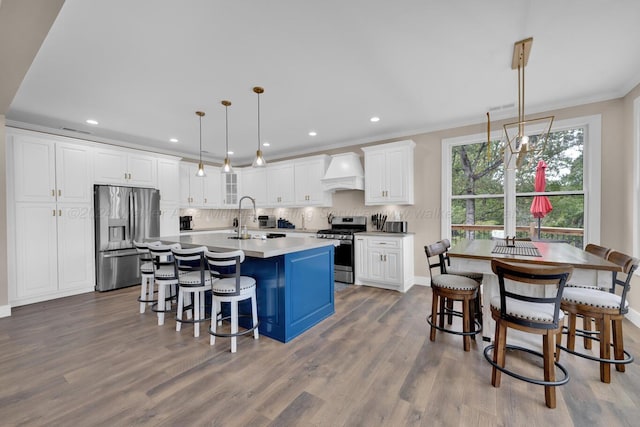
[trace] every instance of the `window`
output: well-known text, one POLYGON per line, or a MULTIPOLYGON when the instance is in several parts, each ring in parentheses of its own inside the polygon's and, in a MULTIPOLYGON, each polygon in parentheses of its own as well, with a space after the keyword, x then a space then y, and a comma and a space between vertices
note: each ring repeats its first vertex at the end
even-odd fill
MULTIPOLYGON (((507 235, 528 236, 541 239, 566 241, 581 248, 587 242, 599 242, 600 200, 600 116, 591 116, 584 118, 555 122, 544 150, 534 161, 526 161, 518 168, 506 169, 502 160, 509 148, 501 149, 502 129, 491 134, 491 149, 487 149, 486 135, 474 135, 443 140, 442 161, 443 169, 442 186, 442 207, 448 207, 449 214, 442 217, 442 235, 449 237, 455 242, 461 238, 489 238, 507 235), (539 221, 530 212, 531 204, 535 196, 547 195, 554 209, 539 221), (544 193, 536 193, 534 186, 538 158, 547 162, 546 175, 546 188, 544 193)), ((533 136, 536 130, 527 130, 533 136)))
POLYGON ((634 203, 633 246, 633 252, 636 257, 640 256, 640 96, 634 100, 633 121, 634 160, 634 203))

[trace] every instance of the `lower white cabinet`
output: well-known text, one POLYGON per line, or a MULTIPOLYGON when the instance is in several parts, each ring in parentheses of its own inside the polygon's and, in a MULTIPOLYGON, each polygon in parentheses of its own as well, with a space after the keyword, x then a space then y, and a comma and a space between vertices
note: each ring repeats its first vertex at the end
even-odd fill
POLYGON ((9 300, 13 306, 22 305, 77 293, 92 291, 95 286, 93 232, 93 211, 90 204, 68 205, 57 205, 53 203, 17 203, 15 207, 15 226, 13 238, 15 242, 15 286, 9 300))
POLYGON ((402 234, 397 236, 389 235, 381 235, 381 233, 358 233, 355 237, 355 283, 391 289, 406 292, 413 284, 414 274, 413 251, 413 235, 402 234))

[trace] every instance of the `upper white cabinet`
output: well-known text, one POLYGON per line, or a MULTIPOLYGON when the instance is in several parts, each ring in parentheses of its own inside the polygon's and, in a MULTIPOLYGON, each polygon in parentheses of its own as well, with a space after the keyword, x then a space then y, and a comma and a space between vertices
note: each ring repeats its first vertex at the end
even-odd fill
POLYGON ((362 148, 364 152, 365 166, 365 205, 410 204, 414 204, 414 151, 415 143, 411 140, 397 142, 362 148))
POLYGON ((268 185, 267 190, 268 204, 273 207, 294 206, 294 167, 292 162, 281 162, 279 163, 274 163, 267 166, 267 181, 268 185))
POLYGON ((152 156, 130 150, 118 149, 104 149, 100 148, 95 151, 95 161, 94 178, 97 183, 151 187, 155 188, 157 185, 157 159, 152 156))
POLYGON ((251 196, 255 201, 257 207, 267 207, 267 189, 266 168, 247 168, 242 170, 241 176, 242 180, 242 196, 251 196))
POLYGON ((208 208, 213 208, 221 206, 222 202, 222 198, 221 194, 222 190, 221 185, 223 178, 220 169, 211 167, 207 171, 207 176, 202 178, 203 182, 203 207, 208 208))
POLYGON ((17 135, 13 137, 14 176, 15 200, 21 202, 57 202, 88 203, 92 201, 91 185, 92 147, 84 145, 67 143, 49 139, 24 135, 17 135))
POLYGON ((223 207, 224 203, 223 190, 223 182, 225 175, 221 174, 221 168, 205 165, 205 170, 206 176, 202 177, 195 176, 199 166, 195 163, 185 162, 181 162, 179 183, 180 191, 180 200, 179 204, 181 207, 202 208, 218 208, 223 207))
POLYGON ((332 206, 332 195, 329 191, 324 191, 322 181, 331 158, 327 155, 320 155, 306 158, 294 161, 294 192, 295 196, 294 205, 299 206, 332 206))
POLYGON ((221 175, 222 191, 222 208, 232 208, 237 207, 238 202, 240 197, 245 194, 241 194, 241 187, 240 178, 241 176, 239 171, 234 171, 234 173, 221 175))
POLYGON ((178 160, 164 159, 158 159, 158 188, 160 191, 161 203, 178 205, 180 202, 180 163, 178 160))

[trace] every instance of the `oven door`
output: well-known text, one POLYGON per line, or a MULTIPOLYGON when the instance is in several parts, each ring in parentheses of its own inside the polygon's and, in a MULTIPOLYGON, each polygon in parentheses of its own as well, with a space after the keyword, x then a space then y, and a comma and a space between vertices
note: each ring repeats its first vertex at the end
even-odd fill
POLYGON ((335 248, 334 269, 334 280, 340 282, 352 284, 354 281, 354 252, 353 241, 349 240, 342 240, 340 244, 335 248))

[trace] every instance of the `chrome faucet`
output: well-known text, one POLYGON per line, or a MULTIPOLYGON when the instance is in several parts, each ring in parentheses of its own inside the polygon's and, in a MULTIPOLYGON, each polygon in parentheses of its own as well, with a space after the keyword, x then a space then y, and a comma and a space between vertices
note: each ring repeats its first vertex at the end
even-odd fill
POLYGON ((240 239, 242 238, 241 233, 242 223, 241 208, 242 202, 244 199, 248 199, 252 202, 253 206, 253 222, 256 222, 257 220, 256 208, 255 201, 252 197, 248 196, 244 196, 239 199, 238 210, 238 219, 237 238, 240 239))

